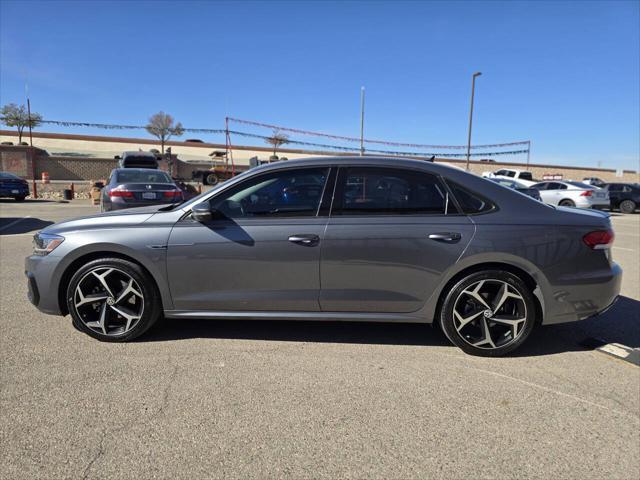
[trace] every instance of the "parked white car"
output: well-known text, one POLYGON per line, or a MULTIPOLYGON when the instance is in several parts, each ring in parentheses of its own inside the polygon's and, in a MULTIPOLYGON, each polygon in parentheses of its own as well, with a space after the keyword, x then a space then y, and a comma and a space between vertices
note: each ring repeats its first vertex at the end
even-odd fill
POLYGON ((569 181, 548 181, 535 184, 533 187, 539 190, 542 201, 547 204, 572 207, 604 209, 609 208, 609 193, 605 190, 579 182, 569 181))
POLYGON ((537 182, 533 180, 532 172, 522 170, 514 169, 501 169, 494 172, 485 172, 481 175, 484 177, 491 178, 505 178, 513 180, 518 180, 522 184, 529 187, 537 183, 537 182))

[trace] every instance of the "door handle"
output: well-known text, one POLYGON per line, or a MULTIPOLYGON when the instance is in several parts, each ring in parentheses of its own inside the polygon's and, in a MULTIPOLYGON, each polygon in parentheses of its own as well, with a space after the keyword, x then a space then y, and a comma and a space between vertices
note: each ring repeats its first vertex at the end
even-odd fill
POLYGON ((313 246, 319 243, 319 235, 310 235, 302 234, 300 235, 293 235, 288 238, 289 243, 290 242, 307 246, 313 246))
POLYGON ((440 233, 434 233, 429 235, 428 238, 437 241, 447 243, 454 243, 458 242, 461 238, 461 234, 456 232, 442 232, 440 233))

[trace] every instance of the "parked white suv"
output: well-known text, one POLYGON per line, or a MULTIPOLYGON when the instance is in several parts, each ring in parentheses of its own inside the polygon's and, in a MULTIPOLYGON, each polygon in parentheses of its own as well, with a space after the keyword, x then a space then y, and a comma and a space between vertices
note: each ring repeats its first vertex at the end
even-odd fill
POLYGON ((572 207, 604 209, 609 207, 609 193, 605 190, 579 182, 569 181, 548 181, 535 184, 533 188, 539 190, 542 201, 546 204, 572 207))
POLYGON ((484 172, 482 176, 489 178, 506 178, 514 180, 518 180, 522 184, 529 187, 537 183, 537 182, 533 180, 532 172, 515 169, 501 169, 494 172, 484 172))

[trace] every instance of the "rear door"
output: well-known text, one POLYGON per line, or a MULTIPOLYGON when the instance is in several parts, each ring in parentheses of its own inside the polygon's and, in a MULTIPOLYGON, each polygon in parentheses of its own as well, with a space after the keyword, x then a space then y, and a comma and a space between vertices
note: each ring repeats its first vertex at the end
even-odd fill
POLYGON ((474 233, 474 226, 467 216, 458 214, 446 187, 437 176, 419 170, 373 167, 340 167, 331 213, 321 248, 321 281, 320 304, 322 310, 336 312, 412 312, 421 308, 439 282, 442 274, 459 258, 474 233))

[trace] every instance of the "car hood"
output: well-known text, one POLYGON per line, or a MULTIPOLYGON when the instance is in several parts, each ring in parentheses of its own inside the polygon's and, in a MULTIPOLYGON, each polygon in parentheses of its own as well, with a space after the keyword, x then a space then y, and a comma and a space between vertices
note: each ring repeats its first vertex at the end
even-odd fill
POLYGON ((82 230, 91 230, 101 228, 117 228, 138 225, 146 221, 163 208, 167 208, 167 205, 155 205, 95 214, 76 218, 57 223, 48 227, 42 231, 46 233, 59 234, 66 232, 82 230))

